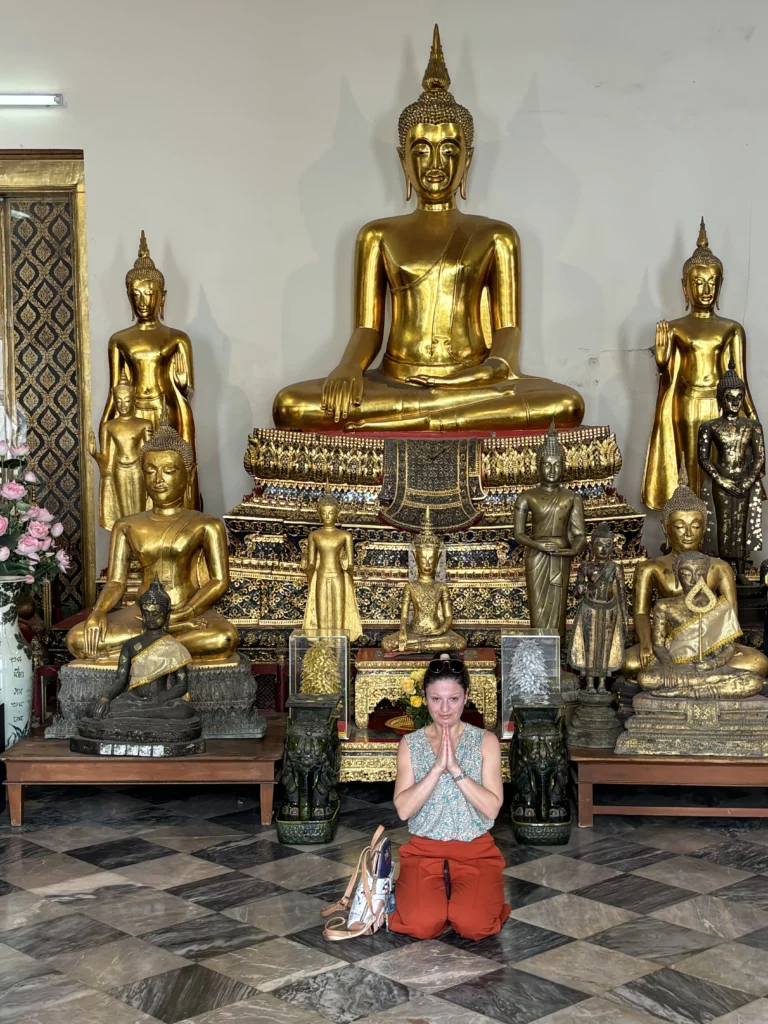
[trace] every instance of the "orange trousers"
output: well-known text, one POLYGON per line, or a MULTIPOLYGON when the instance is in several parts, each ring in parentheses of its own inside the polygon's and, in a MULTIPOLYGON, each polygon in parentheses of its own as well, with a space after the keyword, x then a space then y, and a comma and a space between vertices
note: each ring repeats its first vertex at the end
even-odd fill
POLYGON ((470 940, 478 940, 497 933, 512 910, 505 904, 502 873, 504 860, 489 832, 471 841, 441 841, 413 835, 400 849, 400 871, 395 890, 396 911, 389 917, 388 930, 421 939, 437 938, 450 925, 456 933, 470 940), (450 883, 450 900, 446 888, 446 865, 450 883))

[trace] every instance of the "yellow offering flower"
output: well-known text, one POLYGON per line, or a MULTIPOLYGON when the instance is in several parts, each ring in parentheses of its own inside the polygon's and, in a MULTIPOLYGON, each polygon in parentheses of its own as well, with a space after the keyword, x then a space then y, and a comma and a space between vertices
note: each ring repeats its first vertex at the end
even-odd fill
POLYGON ((402 688, 406 694, 413 694, 415 690, 415 686, 413 680, 410 678, 406 678, 402 683, 402 688))
POLYGON ((410 703, 412 707, 418 708, 423 706, 424 702, 421 696, 415 695, 410 698, 410 703))
POLYGON ((426 669, 415 669, 411 674, 411 678, 416 685, 421 685, 423 682, 426 673, 426 669))

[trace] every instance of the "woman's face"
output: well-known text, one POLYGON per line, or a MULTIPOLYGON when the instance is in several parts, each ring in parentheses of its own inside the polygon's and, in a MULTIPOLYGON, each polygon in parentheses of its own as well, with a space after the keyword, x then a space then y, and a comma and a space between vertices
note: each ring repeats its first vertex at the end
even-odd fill
POLYGON ((460 720, 466 703, 467 696, 461 685, 453 679, 446 678, 430 683, 425 692, 428 710, 433 721, 440 726, 446 725, 451 726, 460 720))

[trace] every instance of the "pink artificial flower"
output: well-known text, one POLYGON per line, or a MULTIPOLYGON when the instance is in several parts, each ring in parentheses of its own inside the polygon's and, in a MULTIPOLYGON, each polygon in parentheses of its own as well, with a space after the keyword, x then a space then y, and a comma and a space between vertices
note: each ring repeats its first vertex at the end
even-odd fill
POLYGON ((10 549, 4 546, 0 548, 0 562, 6 561, 10 556, 10 549))
POLYGON ((36 539, 41 540, 49 536, 50 532, 50 528, 48 524, 36 519, 28 521, 27 527, 27 531, 30 536, 36 539))
POLYGON ((30 557, 34 555, 41 549, 41 541, 27 533, 22 535, 18 538, 16 551, 18 554, 30 557))
POLYGON ((51 534, 54 538, 58 538, 63 534, 64 530, 63 525, 59 522, 54 522, 50 529, 51 534))
POLYGON ((44 552, 49 550, 52 545, 52 538, 50 536, 43 538, 40 542, 41 546, 40 550, 44 552))
POLYGON ((36 514, 32 517, 43 523, 52 523, 55 517, 52 513, 42 506, 35 506, 36 510, 36 514))
POLYGON ((16 500, 22 498, 26 493, 26 488, 21 484, 14 480, 10 480, 0 487, 0 496, 9 500, 16 500))
POLYGON ((7 531, 9 523, 9 521, 7 517, 0 515, 0 536, 4 535, 7 531))
POLYGON ((5 457, 8 453, 8 443, 4 440, 0 440, 0 457, 5 457))
POLYGON ((34 484, 38 483, 38 479, 35 474, 35 473, 31 471, 27 471, 23 478, 26 483, 34 484))
POLYGON ((34 576, 30 575, 26 575, 25 578, 24 582, 29 585, 33 585, 35 581, 34 576))
POLYGON ((65 572, 69 570, 71 563, 69 556, 65 550, 61 549, 56 551, 56 559, 59 564, 60 569, 65 572))
POLYGON ((10 452, 13 457, 24 457, 28 455, 30 450, 28 445, 24 444, 20 445, 10 445, 10 452))

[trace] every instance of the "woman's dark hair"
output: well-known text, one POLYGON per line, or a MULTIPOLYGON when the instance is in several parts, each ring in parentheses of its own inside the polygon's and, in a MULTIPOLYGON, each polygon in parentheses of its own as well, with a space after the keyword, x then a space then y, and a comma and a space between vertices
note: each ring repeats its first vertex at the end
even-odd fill
POLYGON ((451 657, 447 652, 431 661, 427 667, 422 685, 425 692, 429 684, 442 680, 450 680, 459 684, 466 694, 469 688, 469 676, 464 662, 460 659, 451 657))

